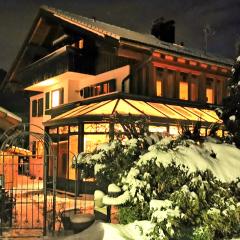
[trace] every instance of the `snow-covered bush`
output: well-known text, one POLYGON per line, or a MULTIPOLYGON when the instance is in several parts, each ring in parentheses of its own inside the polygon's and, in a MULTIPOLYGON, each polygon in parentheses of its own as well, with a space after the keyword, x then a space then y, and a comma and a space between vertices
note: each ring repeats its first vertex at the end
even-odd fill
POLYGON ((83 155, 76 159, 76 164, 86 164, 95 168, 95 172, 97 179, 112 184, 108 187, 112 192, 122 190, 121 195, 117 197, 105 196, 104 199, 108 205, 111 201, 120 203, 119 210, 119 221, 124 224, 132 222, 136 220, 148 220, 154 227, 145 235, 145 239, 162 239, 166 240, 171 239, 182 239, 186 240, 191 239, 197 240, 210 239, 208 240, 219 239, 240 235, 240 205, 239 201, 240 183, 239 179, 230 183, 221 181, 221 175, 228 176, 225 172, 225 166, 215 170, 215 166, 220 166, 226 163, 229 157, 214 149, 224 148, 230 150, 232 156, 239 156, 239 152, 235 152, 235 147, 230 145, 222 145, 217 141, 212 138, 208 138, 205 142, 200 144, 190 139, 181 138, 176 140, 170 137, 160 139, 156 144, 154 138, 148 135, 145 139, 131 139, 123 143, 117 140, 107 144, 98 147, 95 152, 91 154, 83 155), (162 203, 159 208, 154 208, 151 203, 154 198, 162 203), (143 142, 148 142, 148 150, 143 146, 143 142), (220 172, 224 170, 224 175, 220 172), (213 169, 213 172, 207 169, 213 169))
POLYGON ((233 140, 238 148, 239 146, 240 148, 240 55, 236 60, 236 61, 232 68, 232 73, 229 79, 228 84, 228 89, 230 93, 230 95, 224 99, 223 100, 223 108, 218 108, 216 112, 224 122, 225 125, 228 131, 232 134, 233 140))

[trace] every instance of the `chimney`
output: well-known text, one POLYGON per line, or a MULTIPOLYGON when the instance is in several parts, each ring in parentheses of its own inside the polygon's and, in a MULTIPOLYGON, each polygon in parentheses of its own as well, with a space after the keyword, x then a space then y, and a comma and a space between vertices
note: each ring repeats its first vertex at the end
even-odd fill
POLYGON ((158 38, 158 39, 166 42, 173 43, 175 42, 175 21, 173 20, 165 21, 163 17, 156 19, 153 23, 151 30, 151 34, 158 38))

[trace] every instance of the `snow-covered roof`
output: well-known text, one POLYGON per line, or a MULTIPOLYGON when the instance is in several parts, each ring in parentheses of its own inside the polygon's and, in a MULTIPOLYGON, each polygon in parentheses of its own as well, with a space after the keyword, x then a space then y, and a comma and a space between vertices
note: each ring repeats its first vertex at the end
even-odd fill
POLYGON ((10 127, 19 123, 22 122, 22 119, 11 112, 7 110, 2 107, 0 107, 0 128, 1 130, 5 130, 10 127))
POLYGON ((208 53, 198 50, 189 48, 184 46, 178 46, 178 45, 166 42, 160 40, 154 36, 148 33, 142 33, 134 31, 121 27, 106 23, 92 18, 92 19, 75 14, 65 11, 46 6, 43 6, 40 8, 51 13, 56 17, 69 22, 80 27, 93 32, 102 36, 108 36, 116 39, 120 41, 125 40, 138 43, 149 46, 153 48, 165 50, 194 57, 223 64, 229 65, 233 65, 233 60, 225 58, 208 53))

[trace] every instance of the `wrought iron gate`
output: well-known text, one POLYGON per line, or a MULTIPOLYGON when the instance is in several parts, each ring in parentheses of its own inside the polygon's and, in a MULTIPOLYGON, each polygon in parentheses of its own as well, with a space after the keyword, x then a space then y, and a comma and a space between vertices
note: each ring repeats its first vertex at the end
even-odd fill
POLYGON ((30 124, 21 124, 5 131, 0 137, 0 224, 0 238, 28 238, 33 239, 46 235, 48 231, 55 232, 56 206, 56 156, 54 156, 51 147, 52 142, 50 136, 37 126, 33 126, 36 131, 30 132, 30 124), (50 177, 48 173, 48 162, 53 160, 53 171, 50 177), (32 143, 38 144, 39 152, 33 152, 32 143))

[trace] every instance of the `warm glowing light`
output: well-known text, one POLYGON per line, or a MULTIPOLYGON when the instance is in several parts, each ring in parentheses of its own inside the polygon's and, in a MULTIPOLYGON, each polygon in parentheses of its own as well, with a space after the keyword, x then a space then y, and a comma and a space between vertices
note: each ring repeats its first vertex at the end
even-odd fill
POLYGON ((202 63, 199 65, 203 68, 207 68, 208 65, 203 63, 202 63))
POLYGON ((188 82, 184 82, 182 81, 180 82, 179 91, 179 98, 183 100, 188 100, 188 82))
POLYGON ((60 105, 60 91, 58 90, 56 90, 52 92, 52 107, 56 107, 60 105))
POLYGON ((36 86, 41 87, 51 86, 52 85, 56 83, 57 82, 53 79, 50 79, 43 81, 36 84, 36 86))
POLYGON ((197 64, 197 62, 193 61, 189 61, 189 64, 193 66, 196 66, 197 64))
POLYGON ((175 135, 173 136, 179 135, 179 130, 177 126, 169 126, 169 134, 171 135, 175 135))
POLYGON ((177 61, 180 63, 185 63, 186 61, 186 60, 182 58, 178 58, 177 61))
POLYGON ((211 69, 215 71, 219 68, 216 66, 211 66, 211 69))
POLYGON ((156 86, 157 96, 162 96, 162 81, 160 80, 156 82, 156 86))
POLYGON ((213 104, 214 103, 213 90, 212 88, 207 88, 206 91, 207 103, 213 104))
POLYGON ((161 56, 159 52, 153 52, 152 56, 156 57, 160 57, 161 56))
POLYGON ((162 133, 167 132, 167 127, 165 126, 158 126, 150 125, 149 128, 149 132, 157 132, 162 133))
POLYGON ((167 55, 166 54, 165 59, 169 61, 173 61, 174 60, 173 56, 167 55))

